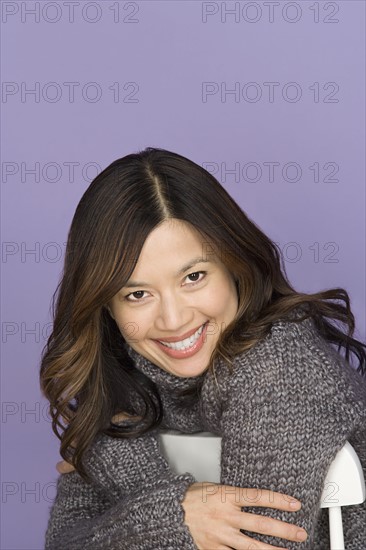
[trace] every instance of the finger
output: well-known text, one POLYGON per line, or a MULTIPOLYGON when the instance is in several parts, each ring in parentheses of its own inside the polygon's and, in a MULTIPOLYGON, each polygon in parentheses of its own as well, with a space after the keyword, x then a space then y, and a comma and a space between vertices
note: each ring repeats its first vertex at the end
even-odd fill
POLYGON ((266 544, 263 542, 256 541, 246 536, 244 541, 243 537, 235 543, 235 550, 288 550, 283 546, 273 546, 270 544, 266 544))
POLYGON ((267 507, 287 511, 298 511, 301 507, 301 503, 291 496, 281 493, 265 489, 235 487, 222 485, 221 487, 224 492, 224 496, 228 498, 239 507, 250 506, 267 507))
POLYGON ((245 518, 237 518, 237 525, 239 529, 243 529, 247 531, 258 533, 297 542, 304 542, 307 538, 307 534, 305 530, 293 524, 267 517, 267 516, 250 513, 242 512, 245 518))
POLYGON ((236 550, 286 550, 286 547, 279 547, 264 543, 263 542, 255 541, 249 537, 240 533, 238 533, 237 537, 233 543, 230 542, 236 550))
POLYGON ((74 466, 71 464, 65 461, 61 461, 57 463, 56 467, 57 471, 61 474, 70 473, 70 472, 75 470, 74 466))
POLYGON ((139 416, 133 416, 126 413, 118 413, 112 417, 112 422, 114 423, 121 422, 125 420, 134 420, 136 421, 141 419, 141 417, 139 416))

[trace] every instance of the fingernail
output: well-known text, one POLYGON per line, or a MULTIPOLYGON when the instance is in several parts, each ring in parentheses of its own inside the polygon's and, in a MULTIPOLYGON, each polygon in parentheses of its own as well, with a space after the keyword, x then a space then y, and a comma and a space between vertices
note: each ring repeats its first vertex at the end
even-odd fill
POLYGON ((294 500, 290 502, 290 506, 292 509, 296 509, 301 507, 301 502, 296 500, 294 500))
POLYGON ((302 530, 299 530, 297 533, 297 540, 301 541, 305 541, 307 537, 307 535, 306 531, 302 530))

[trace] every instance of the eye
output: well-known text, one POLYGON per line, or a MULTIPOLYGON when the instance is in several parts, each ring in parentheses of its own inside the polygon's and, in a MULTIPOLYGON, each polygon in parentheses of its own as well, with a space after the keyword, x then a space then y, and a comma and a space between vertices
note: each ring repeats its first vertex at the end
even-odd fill
POLYGON ((202 281, 206 275, 207 272, 205 271, 196 271, 198 272, 194 272, 186 276, 189 277, 193 277, 196 279, 190 282, 193 283, 189 286, 193 286, 191 285, 202 281), (199 280, 197 277, 201 274, 203 274, 203 278, 202 276, 199 280))
POLYGON ((126 295, 124 299, 131 302, 137 302, 142 301, 143 297, 141 296, 146 292, 144 291, 136 291, 126 295), (132 296, 136 298, 135 300, 131 299, 132 296))

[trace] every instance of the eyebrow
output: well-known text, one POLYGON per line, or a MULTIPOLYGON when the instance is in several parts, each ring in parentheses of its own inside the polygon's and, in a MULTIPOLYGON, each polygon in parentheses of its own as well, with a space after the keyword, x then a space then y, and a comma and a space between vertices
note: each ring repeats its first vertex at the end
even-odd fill
MULTIPOLYGON (((212 263, 212 260, 205 259, 201 257, 196 257, 187 263, 176 273, 176 277, 180 276, 193 267, 197 264, 200 263, 212 263)), ((137 281, 129 280, 123 288, 134 288, 144 286, 150 286, 149 283, 145 282, 141 282, 137 281)))

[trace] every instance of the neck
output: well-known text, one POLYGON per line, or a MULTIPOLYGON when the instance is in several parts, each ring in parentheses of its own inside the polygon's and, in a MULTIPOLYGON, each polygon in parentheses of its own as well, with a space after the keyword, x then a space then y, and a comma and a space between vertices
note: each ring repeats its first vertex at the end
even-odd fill
POLYGON ((191 377, 179 377, 162 369, 133 349, 127 342, 125 345, 128 354, 134 362, 135 367, 148 377, 161 389, 174 390, 181 390, 193 387, 201 380, 205 377, 205 372, 197 376, 191 377))

